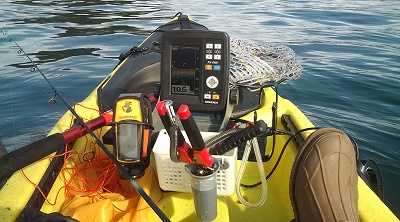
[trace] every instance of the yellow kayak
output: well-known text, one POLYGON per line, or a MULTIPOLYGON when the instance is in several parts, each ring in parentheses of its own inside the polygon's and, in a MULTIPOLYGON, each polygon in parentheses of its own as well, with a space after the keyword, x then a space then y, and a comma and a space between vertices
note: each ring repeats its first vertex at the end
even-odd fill
MULTIPOLYGON (((0 192, 0 221, 35 221, 35 217, 55 216, 56 220, 63 221, 61 215, 80 221, 161 221, 160 217, 149 204, 119 172, 115 165, 91 136, 83 133, 64 145, 54 153, 40 159, 7 177, 3 182, 0 192)), ((93 91, 85 100, 73 106, 74 110, 86 122, 108 115, 93 132, 103 142, 110 153, 115 153, 110 131, 114 120, 110 122, 112 113, 104 114, 113 109, 118 96, 125 93, 139 93, 152 95, 150 99, 154 124, 151 137, 148 161, 136 182, 151 199, 164 215, 171 221, 195 221, 199 219, 194 202, 187 173, 183 171, 185 164, 170 161, 168 153, 170 148, 169 141, 161 138, 167 135, 154 108, 158 97, 153 87, 161 82, 161 88, 165 82, 160 81, 161 53, 163 49, 160 45, 163 34, 169 30, 190 26, 190 29, 207 30, 207 28, 191 20, 184 20, 178 15, 173 20, 157 29, 140 45, 121 55, 119 64, 93 91), (167 167, 161 164, 165 158, 169 161, 167 167), (183 184, 177 184, 181 178, 185 178, 183 184)), ((244 125, 262 119, 267 126, 277 128, 275 135, 257 136, 264 160, 262 164, 265 176, 269 175, 266 181, 266 199, 260 206, 250 207, 240 200, 235 186, 237 174, 240 170, 244 145, 233 149, 225 155, 215 155, 229 163, 228 169, 222 177, 218 173, 216 210, 217 214, 213 221, 292 221, 295 217, 290 195, 290 185, 292 167, 299 149, 310 134, 315 131, 314 124, 290 101, 277 95, 277 83, 273 83, 258 90, 239 89, 239 95, 247 95, 238 99, 239 106, 231 114, 231 118, 244 125), (239 104, 250 105, 250 100, 256 102, 247 109, 239 104)), ((359 176, 358 178, 358 213, 360 221, 397 221, 399 220, 359 176)), ((48 136, 56 134, 66 136, 71 128, 79 126, 71 112, 67 111, 50 131, 48 136)), ((259 167, 253 155, 248 162, 239 183, 250 185, 260 183, 259 167)), ((251 203, 257 202, 264 191, 262 184, 239 188, 241 198, 251 203)), ((208 131, 200 128, 204 140, 218 134, 220 129, 208 131)), ((51 144, 41 144, 34 148, 41 151, 51 144)), ((190 90, 182 87, 175 90, 190 90)), ((23 156, 18 162, 24 161, 23 156)))

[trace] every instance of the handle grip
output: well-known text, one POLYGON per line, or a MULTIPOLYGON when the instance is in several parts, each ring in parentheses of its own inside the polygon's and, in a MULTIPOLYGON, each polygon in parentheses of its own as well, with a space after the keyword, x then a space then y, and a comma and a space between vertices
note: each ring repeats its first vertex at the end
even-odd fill
POLYGON ((209 167, 212 165, 213 161, 211 156, 208 152, 207 148, 205 147, 205 143, 201 135, 197 125, 187 105, 181 105, 177 113, 181 121, 183 127, 188 137, 192 147, 194 151, 193 154, 196 159, 196 163, 205 166, 209 167))
POLYGON ((197 125, 187 105, 181 105, 177 113, 181 121, 183 127, 188 137, 192 147, 195 151, 200 151, 204 149, 205 148, 205 144, 197 125))
POLYGON ((267 130, 267 126, 265 122, 262 120, 260 120, 255 123, 255 125, 250 125, 245 128, 241 130, 232 137, 222 142, 217 144, 212 148, 209 151, 211 155, 222 155, 243 143, 250 140, 255 137, 262 134, 267 130))
MULTIPOLYGON (((61 149, 65 148, 66 144, 74 141, 79 138, 88 133, 86 129, 81 125, 77 125, 66 131, 62 133, 57 133, 41 139, 4 155, 0 157, 0 181, 6 177, 23 168, 61 149)), ((104 126, 108 125, 112 119, 112 112, 108 112, 102 114, 98 117, 94 119, 87 122, 86 124, 91 130, 95 130, 104 126)))

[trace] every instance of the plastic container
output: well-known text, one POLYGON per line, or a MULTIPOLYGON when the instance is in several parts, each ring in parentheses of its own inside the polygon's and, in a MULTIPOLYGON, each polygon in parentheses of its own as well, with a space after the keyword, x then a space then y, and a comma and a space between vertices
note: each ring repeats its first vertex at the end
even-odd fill
MULTIPOLYGON (((186 172, 184 163, 176 163, 171 160, 169 155, 170 143, 170 139, 165 129, 160 131, 160 132, 153 149, 154 157, 155 155, 157 173, 160 187, 164 190, 169 191, 192 192, 190 182, 190 175, 186 172)), ((224 155, 212 155, 221 162, 221 167, 217 174, 217 195, 228 196, 233 194, 234 190, 236 171, 237 147, 224 155)), ((208 132, 202 132, 202 138, 206 141, 216 135, 218 133, 208 132)), ((185 132, 182 132, 187 141, 189 141, 186 136, 185 132)))

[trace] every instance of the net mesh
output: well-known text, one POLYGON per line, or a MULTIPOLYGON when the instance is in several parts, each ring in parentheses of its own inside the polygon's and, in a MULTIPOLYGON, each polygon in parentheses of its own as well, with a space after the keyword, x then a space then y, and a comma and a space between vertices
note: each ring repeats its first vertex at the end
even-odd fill
POLYGON ((301 74, 303 69, 297 59, 295 52, 290 48, 286 46, 262 42, 256 42, 235 38, 231 38, 231 51, 230 74, 230 82, 231 86, 244 86, 253 91, 258 90, 263 83, 267 81, 274 80, 276 81, 283 80, 287 81, 297 79, 301 74))

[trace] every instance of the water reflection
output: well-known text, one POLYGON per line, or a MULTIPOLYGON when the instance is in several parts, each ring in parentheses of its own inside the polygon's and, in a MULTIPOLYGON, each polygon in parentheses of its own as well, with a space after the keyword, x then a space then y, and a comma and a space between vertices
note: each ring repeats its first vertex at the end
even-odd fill
POLYGON ((160 16, 159 12, 163 10, 163 2, 151 1, 141 0, 143 1, 50 1, 15 1, 13 5, 5 10, 8 13, 15 13, 19 12, 22 6, 23 11, 31 16, 22 17, 18 16, 8 19, 7 23, 22 24, 45 24, 54 28, 64 30, 57 33, 57 37, 85 36, 96 35, 103 35, 117 33, 131 33, 141 35, 149 34, 149 31, 139 27, 135 27, 134 24, 118 24, 127 20, 154 20, 158 19, 167 20, 172 17, 172 13, 168 16, 160 16))

